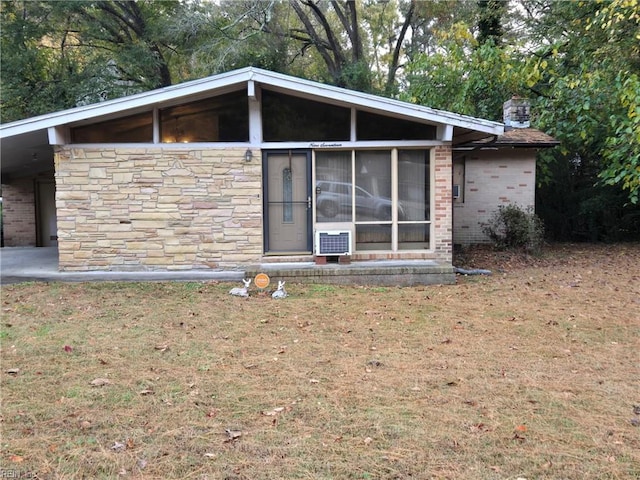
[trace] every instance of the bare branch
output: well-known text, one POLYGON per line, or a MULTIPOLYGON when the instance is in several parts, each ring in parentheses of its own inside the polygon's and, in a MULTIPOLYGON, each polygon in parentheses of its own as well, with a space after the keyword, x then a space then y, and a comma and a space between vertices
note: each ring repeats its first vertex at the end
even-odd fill
POLYGON ((386 90, 389 91, 395 82, 395 77, 399 67, 399 60, 403 42, 414 15, 415 9, 415 0, 412 0, 404 21, 399 35, 396 41, 391 64, 389 65, 389 69, 387 81, 386 90))

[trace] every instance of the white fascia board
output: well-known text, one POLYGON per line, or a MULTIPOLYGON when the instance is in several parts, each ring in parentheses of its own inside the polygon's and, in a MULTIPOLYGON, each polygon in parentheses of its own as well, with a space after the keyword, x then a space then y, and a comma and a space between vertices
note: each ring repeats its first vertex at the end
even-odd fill
POLYGON ((307 142, 264 142, 258 146, 263 149, 290 150, 296 149, 331 150, 351 149, 398 148, 428 148, 445 144, 445 142, 434 140, 416 140, 402 141, 386 140, 384 141, 329 141, 307 142))
POLYGON ((68 129, 64 126, 59 126, 55 127, 48 127, 48 140, 50 145, 63 145, 68 143, 68 129))
POLYGON ((105 117, 123 112, 140 110, 161 104, 197 96, 202 96, 211 91, 244 83, 257 82, 285 92, 293 92, 314 99, 350 107, 356 106, 363 110, 408 119, 420 120, 438 125, 445 124, 496 135, 504 134, 504 126, 500 123, 439 110, 333 86, 251 67, 238 70, 116 99, 61 111, 0 125, 0 138, 4 138, 99 117, 105 117))
POLYGON ((448 112, 397 100, 310 81, 258 69, 254 69, 253 79, 268 86, 275 87, 282 91, 293 91, 318 100, 347 106, 355 105, 364 110, 385 114, 390 114, 408 119, 417 119, 439 124, 446 124, 492 134, 504 134, 504 125, 501 123, 448 112))
POLYGON ((251 67, 223 74, 174 85, 150 91, 106 101, 43 115, 0 125, 0 138, 3 138, 57 126, 109 115, 130 110, 134 110, 152 106, 180 98, 192 96, 217 89, 249 81, 251 73, 251 67))
POLYGON ((454 127, 452 125, 448 124, 442 124, 438 126, 437 131, 437 138, 443 141, 451 142, 453 138, 453 131, 454 127))

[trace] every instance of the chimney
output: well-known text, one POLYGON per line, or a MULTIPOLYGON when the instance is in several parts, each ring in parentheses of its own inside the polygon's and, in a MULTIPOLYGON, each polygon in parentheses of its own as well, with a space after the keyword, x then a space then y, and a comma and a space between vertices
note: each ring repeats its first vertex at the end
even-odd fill
POLYGON ((508 129, 515 128, 530 128, 530 100, 514 96, 503 104, 503 115, 505 127, 508 129))

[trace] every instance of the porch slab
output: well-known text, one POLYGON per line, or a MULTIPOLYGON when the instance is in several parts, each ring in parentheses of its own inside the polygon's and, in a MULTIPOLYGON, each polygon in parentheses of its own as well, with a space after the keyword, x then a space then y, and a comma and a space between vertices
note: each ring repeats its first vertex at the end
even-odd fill
POLYGON ((407 261, 399 260, 382 260, 378 261, 360 261, 347 264, 328 263, 321 265, 311 262, 297 262, 265 263, 247 268, 245 272, 248 277, 253 277, 259 273, 265 273, 271 277, 272 281, 283 280, 293 283, 305 283, 351 285, 411 286, 418 285, 455 284, 456 278, 453 266, 440 264, 434 261, 416 260, 407 261))

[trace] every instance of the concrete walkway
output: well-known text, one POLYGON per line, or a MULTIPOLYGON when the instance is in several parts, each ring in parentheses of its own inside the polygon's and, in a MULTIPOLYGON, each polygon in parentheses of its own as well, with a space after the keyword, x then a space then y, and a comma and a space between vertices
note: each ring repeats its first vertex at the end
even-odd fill
POLYGON ((208 280, 229 281, 240 281, 245 275, 245 271, 213 271, 209 270, 171 271, 116 272, 112 271, 88 272, 58 272, 58 251, 56 247, 2 247, 0 251, 0 284, 6 284, 33 281, 66 282, 105 281, 204 281, 208 280))
POLYGON ((455 275, 453 267, 449 265, 440 265, 436 262, 427 260, 406 260, 362 261, 344 265, 333 264, 317 265, 313 262, 287 263, 269 263, 252 266, 242 270, 130 271, 58 272, 58 251, 56 247, 2 247, 0 251, 0 284, 6 284, 33 281, 56 282, 140 281, 219 281, 240 282, 242 278, 253 278, 257 273, 264 272, 274 279, 303 283, 374 285, 406 285, 449 284, 455 283, 455 275))

